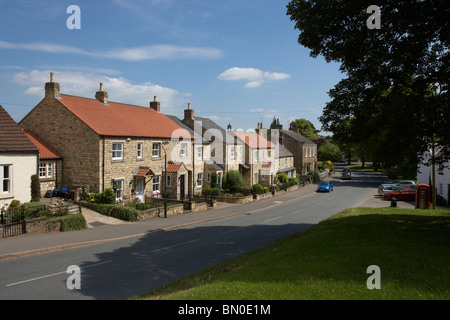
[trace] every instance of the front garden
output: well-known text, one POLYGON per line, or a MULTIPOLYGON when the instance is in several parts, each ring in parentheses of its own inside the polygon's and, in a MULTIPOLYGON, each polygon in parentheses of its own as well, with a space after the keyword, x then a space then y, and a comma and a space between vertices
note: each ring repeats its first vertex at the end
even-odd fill
POLYGON ((0 225, 5 226, 22 223, 26 225, 27 233, 34 228, 32 224, 45 222, 44 224, 53 231, 66 231, 81 230, 88 227, 79 207, 72 204, 71 201, 56 200, 49 205, 36 201, 21 204, 19 200, 13 200, 10 204, 5 204, 0 210, 0 225))
MULTIPOLYGON (((82 192, 80 204, 85 207, 104 215, 122 220, 131 222, 141 220, 143 216, 153 215, 149 212, 155 211, 154 216, 158 216, 160 212, 156 209, 162 209, 164 206, 164 202, 160 201, 156 201, 151 204, 143 204, 136 200, 119 203, 116 202, 116 194, 112 188, 108 188, 100 193, 93 193, 89 192, 89 186, 85 185, 82 192)), ((168 201, 167 206, 170 211, 174 205, 174 204, 168 201)))

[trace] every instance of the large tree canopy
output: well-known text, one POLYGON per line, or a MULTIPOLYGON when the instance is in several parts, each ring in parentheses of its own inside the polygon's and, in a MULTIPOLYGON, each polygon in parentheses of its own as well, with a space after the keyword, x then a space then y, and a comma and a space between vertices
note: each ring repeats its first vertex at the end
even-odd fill
POLYGON ((340 63, 340 70, 347 75, 329 93, 332 100, 326 105, 321 120, 324 130, 333 132, 337 139, 345 140, 350 143, 371 144, 365 150, 373 157, 379 157, 381 161, 398 165, 406 161, 412 163, 419 153, 429 149, 431 142, 435 141, 443 147, 442 160, 448 159, 450 155, 450 114, 448 84, 450 77, 449 59, 450 30, 449 26, 450 2, 445 0, 382 0, 375 2, 380 9, 380 29, 370 29, 366 23, 372 13, 367 13, 367 9, 374 1, 356 0, 343 1, 329 0, 292 0, 287 7, 287 13, 295 23, 295 28, 300 31, 298 42, 311 50, 311 57, 323 56, 326 60, 340 63))

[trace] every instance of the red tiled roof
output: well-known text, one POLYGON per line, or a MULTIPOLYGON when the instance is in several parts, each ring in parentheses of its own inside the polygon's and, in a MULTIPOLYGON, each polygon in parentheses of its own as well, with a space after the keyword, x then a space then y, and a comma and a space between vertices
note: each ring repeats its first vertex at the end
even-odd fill
POLYGON ((182 163, 170 163, 167 165, 166 172, 174 173, 178 172, 179 169, 182 165, 182 163))
POLYGON ((149 173, 149 171, 151 175, 152 171, 151 172, 150 168, 146 167, 139 167, 135 174, 135 176, 140 177, 145 177, 150 174, 149 173))
POLYGON ((25 134, 18 125, 0 104, 0 152, 32 152, 37 153, 38 149, 25 134))
POLYGON ((58 101, 99 135, 110 136, 170 138, 174 135, 174 137, 193 138, 186 130, 180 127, 163 114, 158 112, 153 109, 126 104, 110 102, 106 105, 98 100, 61 94, 58 101))
POLYGON ((33 143, 39 150, 39 155, 40 159, 59 159, 62 157, 38 137, 31 131, 28 129, 22 129, 23 131, 26 135, 33 143))
POLYGON ((262 136, 256 133, 234 132, 245 144, 251 148, 274 148, 269 141, 262 136))
POLYGON ((271 162, 267 163, 263 163, 261 166, 261 169, 270 169, 272 164, 271 163, 271 162))

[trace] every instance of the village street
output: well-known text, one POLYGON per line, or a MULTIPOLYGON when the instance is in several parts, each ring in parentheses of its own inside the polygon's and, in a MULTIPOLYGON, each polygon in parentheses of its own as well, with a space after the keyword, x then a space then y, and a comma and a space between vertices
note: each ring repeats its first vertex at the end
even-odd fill
MULTIPOLYGON (((243 205, 232 205, 202 213, 188 214, 133 223, 100 226, 82 231, 3 239, 0 251, 0 299, 122 299, 157 288, 193 273, 273 242, 318 223, 343 209, 355 206, 390 206, 389 202, 374 197, 379 184, 386 181, 386 176, 355 172, 351 181, 341 181, 339 171, 330 179, 335 185, 334 191, 329 193, 317 193, 315 184, 272 198, 243 205), (68 266, 79 266, 81 273, 81 289, 68 290, 66 282, 71 274, 66 272, 68 266)), ((410 203, 399 203, 399 206, 412 207, 410 203)))

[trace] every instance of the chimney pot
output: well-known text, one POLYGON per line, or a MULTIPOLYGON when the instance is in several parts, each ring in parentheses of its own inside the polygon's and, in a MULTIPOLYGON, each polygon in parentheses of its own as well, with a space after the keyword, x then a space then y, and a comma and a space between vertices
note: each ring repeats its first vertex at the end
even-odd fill
POLYGON ((45 85, 45 97, 48 98, 59 98, 60 92, 60 87, 59 83, 54 82, 54 74, 52 71, 50 74, 50 82, 47 82, 45 85))
POLYGON ((109 103, 108 102, 108 92, 104 91, 103 88, 103 83, 100 83, 100 91, 96 92, 95 98, 101 102, 105 104, 109 103))
POLYGON ((184 112, 184 119, 183 119, 184 121, 188 120, 192 120, 194 117, 194 111, 195 110, 191 109, 191 106, 189 102, 188 105, 188 109, 185 109, 184 112))
POLYGON ((151 101, 150 104, 150 108, 156 110, 154 111, 160 112, 160 102, 157 101, 157 96, 154 96, 154 101, 151 101))

